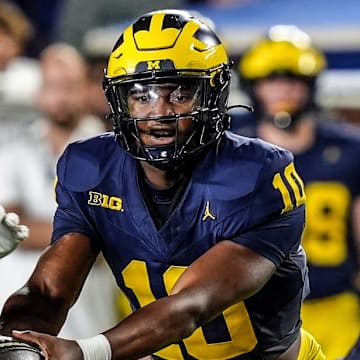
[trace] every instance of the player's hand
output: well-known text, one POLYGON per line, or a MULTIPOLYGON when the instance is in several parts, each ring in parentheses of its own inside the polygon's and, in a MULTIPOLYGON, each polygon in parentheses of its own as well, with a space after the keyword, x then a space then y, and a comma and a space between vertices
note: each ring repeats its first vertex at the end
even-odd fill
POLYGON ((63 339, 53 336, 46 334, 28 330, 24 331, 18 331, 14 330, 12 333, 13 337, 24 341, 29 343, 36 344, 40 349, 42 354, 46 360, 83 360, 83 356, 82 352, 80 348, 76 342, 72 340, 63 339))
POLYGON ((0 204, 0 258, 3 257, 13 251, 18 245, 22 241, 26 239, 29 235, 29 230, 27 226, 19 224, 20 220, 18 215, 14 213, 6 213, 3 207, 0 204))

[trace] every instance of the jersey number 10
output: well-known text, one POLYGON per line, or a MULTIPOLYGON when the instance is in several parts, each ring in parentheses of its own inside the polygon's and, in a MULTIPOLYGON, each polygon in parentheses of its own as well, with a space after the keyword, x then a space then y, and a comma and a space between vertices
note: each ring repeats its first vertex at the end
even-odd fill
POLYGON ((274 175, 272 184, 274 188, 280 192, 284 206, 281 213, 285 213, 300 205, 304 203, 306 198, 304 188, 303 182, 301 178, 298 174, 296 170, 293 161, 284 169, 283 177, 279 172, 274 175))

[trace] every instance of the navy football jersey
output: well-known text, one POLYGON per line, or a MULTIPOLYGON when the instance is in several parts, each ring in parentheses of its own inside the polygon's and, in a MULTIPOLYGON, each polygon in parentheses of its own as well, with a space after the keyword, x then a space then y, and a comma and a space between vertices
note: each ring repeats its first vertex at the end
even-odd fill
POLYGON ((156 353, 158 359, 258 359, 260 354, 267 359, 275 359, 296 340, 301 326, 300 315, 300 304, 307 291, 307 274, 303 250, 300 245, 304 222, 304 205, 305 197, 301 180, 294 167, 292 153, 264 142, 228 133, 219 144, 210 148, 204 157, 195 167, 178 204, 160 228, 156 227, 139 188, 138 173, 139 163, 118 146, 112 134, 104 134, 94 138, 69 145, 58 163, 56 193, 58 205, 54 220, 53 243, 68 232, 79 232, 85 234, 100 248, 112 271, 120 288, 125 292, 135 310, 170 293, 174 284, 188 266, 218 242, 227 239, 248 247, 272 261, 277 267, 275 274, 259 292, 249 298, 230 307, 220 316, 195 331, 191 336, 156 353))
POLYGON ((307 255, 309 268, 311 292, 309 298, 316 298, 334 295, 343 291, 347 291, 353 288, 353 280, 357 271, 355 245, 351 225, 351 212, 353 200, 360 195, 360 137, 356 132, 352 133, 348 132, 347 128, 333 124, 320 124, 317 128, 315 145, 303 153, 295 156, 296 167, 304 181, 307 198, 307 209, 306 226, 303 239, 303 245, 307 255))
MULTIPOLYGON (((346 124, 318 122, 314 144, 304 152, 295 155, 295 166, 305 184, 306 201, 307 205, 306 218, 306 225, 303 238, 303 245, 308 259, 310 286, 311 290, 309 299, 334 295, 345 291, 354 290, 353 280, 357 272, 357 265, 355 243, 351 226, 351 210, 354 199, 360 196, 360 135, 358 130, 346 124)), ((253 116, 235 118, 233 124, 233 131, 240 134, 245 133, 250 136, 256 137, 256 123, 253 116)))

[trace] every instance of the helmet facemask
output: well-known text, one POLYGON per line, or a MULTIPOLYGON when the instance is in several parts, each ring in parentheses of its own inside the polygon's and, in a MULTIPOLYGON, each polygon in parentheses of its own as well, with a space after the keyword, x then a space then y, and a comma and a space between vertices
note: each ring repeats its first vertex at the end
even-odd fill
POLYGON ((118 143, 136 159, 146 161, 157 168, 164 169, 180 167, 186 160, 201 152, 208 145, 217 141, 228 127, 228 116, 226 112, 230 73, 228 66, 222 66, 218 69, 209 71, 184 70, 173 72, 159 72, 153 71, 136 76, 119 77, 118 79, 105 79, 105 92, 111 108, 114 124, 114 130, 118 143), (165 101, 166 110, 158 110, 165 101), (185 122, 188 124, 184 132, 185 122))

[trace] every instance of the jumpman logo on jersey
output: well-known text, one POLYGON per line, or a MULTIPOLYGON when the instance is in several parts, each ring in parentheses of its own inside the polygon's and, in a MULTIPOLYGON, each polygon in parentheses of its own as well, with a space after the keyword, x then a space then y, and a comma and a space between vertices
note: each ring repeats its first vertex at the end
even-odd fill
POLYGON ((203 218, 202 217, 202 221, 204 221, 208 219, 209 217, 211 220, 215 220, 217 218, 211 213, 210 208, 210 204, 208 200, 206 203, 206 205, 203 218))

